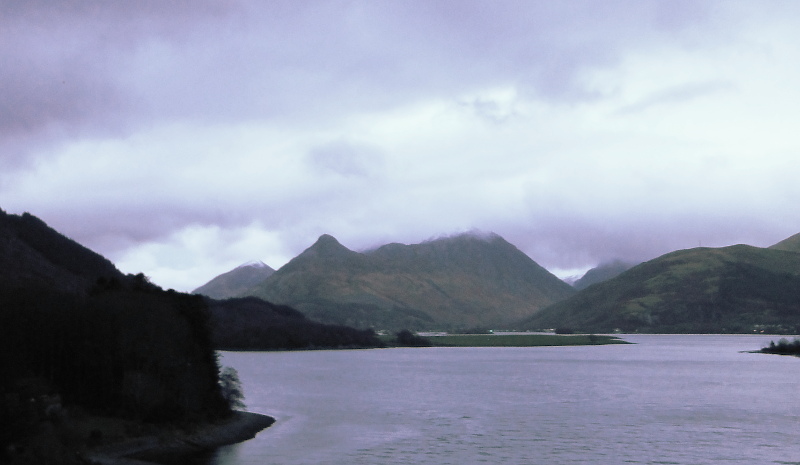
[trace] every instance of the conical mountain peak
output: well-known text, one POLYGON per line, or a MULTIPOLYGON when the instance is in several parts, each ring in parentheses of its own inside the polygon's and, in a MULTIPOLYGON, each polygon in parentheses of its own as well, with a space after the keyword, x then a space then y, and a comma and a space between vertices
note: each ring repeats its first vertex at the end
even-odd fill
POLYGON ((328 234, 322 234, 317 240, 306 252, 310 251, 320 255, 326 255, 346 253, 354 253, 343 245, 334 237, 328 234))
POLYGON ((362 257, 360 253, 352 251, 343 245, 335 238, 328 234, 324 234, 319 237, 315 243, 288 263, 281 269, 285 271, 293 270, 306 266, 300 264, 311 264, 315 267, 322 263, 326 263, 330 265, 336 264, 342 266, 352 266, 360 262, 362 257))
POLYGON ((318 246, 321 247, 330 247, 334 246, 339 247, 343 247, 339 241, 333 236, 329 234, 322 234, 315 243, 312 247, 318 246))

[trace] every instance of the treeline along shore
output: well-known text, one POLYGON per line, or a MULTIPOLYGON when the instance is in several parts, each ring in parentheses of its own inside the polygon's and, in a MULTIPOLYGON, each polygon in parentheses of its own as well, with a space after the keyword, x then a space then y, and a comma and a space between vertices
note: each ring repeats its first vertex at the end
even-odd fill
POLYGON ((800 338, 796 338, 792 341, 790 341, 786 338, 780 338, 777 344, 772 340, 769 345, 761 349, 760 352, 770 354, 787 355, 800 356, 800 338))

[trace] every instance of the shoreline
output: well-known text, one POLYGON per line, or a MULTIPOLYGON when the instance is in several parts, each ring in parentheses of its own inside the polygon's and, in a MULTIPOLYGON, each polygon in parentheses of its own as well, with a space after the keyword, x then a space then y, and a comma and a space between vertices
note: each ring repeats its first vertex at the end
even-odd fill
POLYGON ((266 415, 250 412, 234 411, 231 416, 218 422, 205 424, 189 434, 175 431, 167 431, 157 436, 146 436, 95 448, 83 454, 83 458, 91 465, 152 465, 158 461, 211 450, 224 446, 239 443, 253 438, 261 431, 274 424, 275 419, 266 415))

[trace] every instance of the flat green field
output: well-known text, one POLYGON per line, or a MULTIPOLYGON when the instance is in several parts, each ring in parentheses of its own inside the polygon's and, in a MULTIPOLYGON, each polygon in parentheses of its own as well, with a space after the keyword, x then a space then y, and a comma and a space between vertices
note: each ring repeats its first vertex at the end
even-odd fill
POLYGON ((425 336, 434 346, 441 347, 519 347, 552 346, 593 345, 618 344, 625 344, 629 343, 614 336, 602 335, 566 335, 544 334, 516 334, 494 335, 488 334, 486 335, 459 335, 425 336))

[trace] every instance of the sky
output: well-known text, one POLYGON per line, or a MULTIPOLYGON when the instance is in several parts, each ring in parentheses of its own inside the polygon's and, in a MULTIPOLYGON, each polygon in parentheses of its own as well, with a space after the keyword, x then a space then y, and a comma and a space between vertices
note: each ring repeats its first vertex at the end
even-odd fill
POLYGON ((496 232, 559 277, 573 276, 608 260, 643 261, 677 249, 738 244, 769 246, 800 231, 800 1, 523 0, 143 0, 131 3, 100 0, 0 0, 0 208, 9 213, 31 212, 62 233, 112 260, 124 273, 144 273, 160 286, 187 292, 246 261, 260 260, 277 269, 327 233, 354 251, 394 242, 410 244, 468 231, 496 232))

